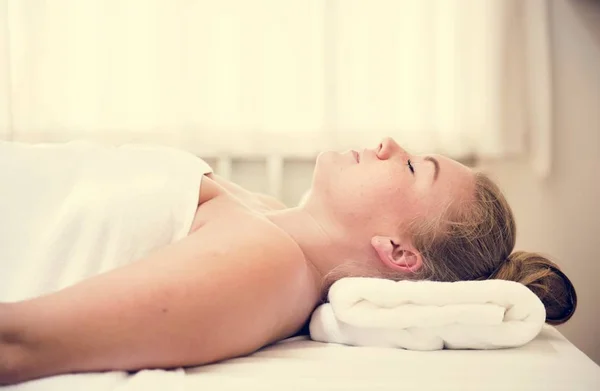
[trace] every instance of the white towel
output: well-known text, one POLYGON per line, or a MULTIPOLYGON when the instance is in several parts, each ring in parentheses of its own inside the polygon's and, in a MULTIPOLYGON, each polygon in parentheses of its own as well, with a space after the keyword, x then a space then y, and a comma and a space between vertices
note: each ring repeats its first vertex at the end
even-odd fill
POLYGON ((313 313, 310 323, 310 333, 312 340, 359 346, 372 346, 393 347, 414 350, 465 349, 493 349, 522 346, 535 338, 545 322, 545 309, 543 304, 533 292, 523 285, 512 281, 499 280, 448 282, 414 281, 396 281, 373 278, 344 278, 333 284, 329 292, 329 302, 318 307, 313 313))
POLYGON ((116 147, 81 141, 31 144, 0 141, 0 301, 17 301, 55 291, 95 275, 139 259, 155 249, 181 239, 188 234, 197 206, 202 175, 212 170, 205 162, 187 152, 159 145, 129 144, 116 147))

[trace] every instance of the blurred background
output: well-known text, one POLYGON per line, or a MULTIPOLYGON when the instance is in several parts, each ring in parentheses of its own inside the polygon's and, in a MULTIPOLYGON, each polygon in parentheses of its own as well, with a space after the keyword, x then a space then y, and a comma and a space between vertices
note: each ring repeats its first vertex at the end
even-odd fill
POLYGON ((52 0, 0 0, 0 139, 34 143, 86 140, 115 145, 127 143, 154 143, 185 149, 207 160, 218 173, 251 190, 272 194, 291 206, 297 203, 310 184, 315 157, 321 150, 375 147, 382 136, 391 136, 412 153, 443 153, 487 173, 499 183, 516 213, 518 232, 517 248, 551 255, 576 284, 580 307, 571 321, 558 329, 590 357, 600 364, 600 260, 595 246, 600 229, 600 2, 591 0, 369 0, 52 0))

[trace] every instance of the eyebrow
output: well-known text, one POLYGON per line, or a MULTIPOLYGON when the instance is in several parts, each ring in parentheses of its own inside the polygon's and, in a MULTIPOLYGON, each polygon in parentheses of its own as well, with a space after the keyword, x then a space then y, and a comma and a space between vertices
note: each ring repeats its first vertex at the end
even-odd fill
POLYGON ((428 156, 424 158, 424 160, 432 162, 434 165, 434 170, 435 168, 433 179, 434 183, 437 180, 440 170, 439 162, 433 157, 428 156))

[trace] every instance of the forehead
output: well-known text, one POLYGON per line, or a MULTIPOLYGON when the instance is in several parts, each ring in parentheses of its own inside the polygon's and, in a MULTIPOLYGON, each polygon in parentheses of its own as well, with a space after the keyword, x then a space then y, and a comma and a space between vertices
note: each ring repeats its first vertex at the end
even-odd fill
POLYGON ((475 177, 473 170, 466 166, 456 161, 441 155, 433 155, 438 160, 440 168, 440 172, 437 180, 433 187, 434 190, 439 190, 436 192, 442 192, 449 195, 453 201, 468 200, 474 192, 475 177))

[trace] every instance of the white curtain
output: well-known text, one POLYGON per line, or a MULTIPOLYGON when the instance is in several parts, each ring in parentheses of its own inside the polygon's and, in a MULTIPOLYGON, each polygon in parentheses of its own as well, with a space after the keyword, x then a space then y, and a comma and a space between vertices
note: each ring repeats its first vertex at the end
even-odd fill
POLYGON ((548 47, 545 0, 219 0, 0 0, 0 137, 25 141, 60 141, 81 138, 117 143, 142 140, 179 146, 201 154, 230 153, 279 153, 309 155, 323 149, 372 145, 381 137, 389 134, 414 151, 492 157, 532 152, 541 171, 549 165, 550 100, 548 47))

